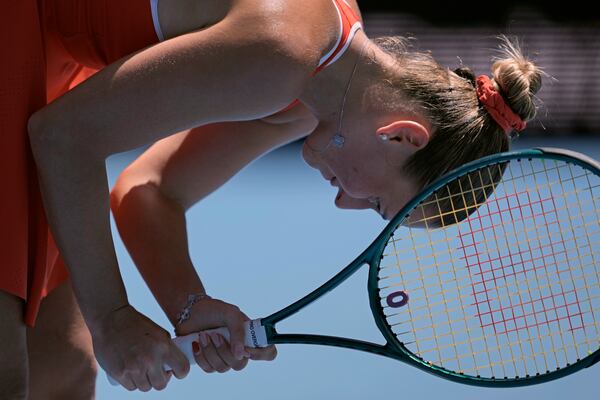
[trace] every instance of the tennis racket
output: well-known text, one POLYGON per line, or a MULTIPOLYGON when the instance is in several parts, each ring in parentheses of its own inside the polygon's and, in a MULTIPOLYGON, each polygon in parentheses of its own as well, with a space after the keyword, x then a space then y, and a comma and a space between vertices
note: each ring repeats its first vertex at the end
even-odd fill
MULTIPOLYGON (((298 301, 271 315, 247 323, 246 345, 254 347, 264 347, 271 344, 296 343, 334 346, 360 350, 396 359, 440 377, 470 385, 500 387, 536 384, 562 377, 600 361, 600 164, 584 155, 567 150, 544 148, 498 154, 477 160, 452 171, 420 193, 396 215, 371 245, 346 267, 324 284, 298 301), (386 341, 385 345, 334 336, 277 333, 276 324, 323 296, 363 267, 368 268, 368 295, 374 320, 386 341)), ((197 333, 173 339, 193 363, 192 343, 199 340, 197 333)), ((219 332, 228 339, 228 331, 220 327, 219 332)))

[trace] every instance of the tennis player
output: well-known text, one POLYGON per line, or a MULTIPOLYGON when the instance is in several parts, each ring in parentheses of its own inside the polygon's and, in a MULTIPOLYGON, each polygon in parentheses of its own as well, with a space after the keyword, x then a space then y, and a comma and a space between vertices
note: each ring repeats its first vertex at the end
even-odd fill
POLYGON ((2 37, 15 39, 0 41, 2 82, 0 103, 3 150, 0 167, 7 194, 1 200, 3 265, 0 277, 0 342, 13 344, 0 349, 0 398, 92 398, 96 370, 91 346, 100 365, 129 390, 164 389, 170 377, 161 366, 169 364, 177 378, 185 377, 190 367, 183 354, 169 341, 170 334, 130 306, 117 265, 109 225, 109 199, 104 162, 108 155, 150 143, 156 143, 123 173, 110 198, 121 234, 139 269, 179 334, 225 325, 231 332, 231 344, 220 337, 202 337, 195 347, 196 361, 206 372, 243 368, 249 359, 272 360, 276 349, 244 349, 242 323, 247 317, 235 306, 208 296, 187 254, 184 210, 223 184, 249 161, 281 145, 305 137, 304 159, 340 190, 334 202, 341 208, 374 209, 387 220, 421 187, 453 167, 478 157, 507 149, 511 132, 522 130, 535 113, 533 97, 541 84, 541 72, 514 47, 505 43, 506 57, 494 63, 492 77, 475 78, 465 67, 453 72, 438 65, 430 56, 407 51, 402 40, 394 38, 371 40, 364 34, 359 10, 354 0, 258 1, 184 0, 27 0, 3 3, 2 37))

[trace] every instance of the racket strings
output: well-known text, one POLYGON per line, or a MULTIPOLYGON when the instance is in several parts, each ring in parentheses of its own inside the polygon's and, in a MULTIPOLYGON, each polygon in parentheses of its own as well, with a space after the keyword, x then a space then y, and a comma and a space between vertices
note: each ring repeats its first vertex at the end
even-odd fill
MULTIPOLYGON (((452 225, 462 220, 461 216, 478 206, 472 205, 471 206, 461 207, 444 212, 442 212, 434 216, 424 216, 420 218, 408 221, 405 226, 409 227, 413 226, 418 228, 421 224, 432 224, 431 228, 436 228, 437 226, 433 222, 439 221, 440 218, 446 221, 450 220, 450 222, 446 222, 442 224, 442 227, 452 225)), ((600 188, 600 184, 593 188, 583 189, 576 189, 572 191, 564 193, 565 197, 570 195, 574 195, 579 192, 600 188)), ((429 206, 436 204, 435 200, 422 202, 419 207, 425 209, 429 206)), ((559 183, 558 181, 556 182, 550 182, 543 186, 549 188, 559 183)), ((451 200, 457 194, 453 194, 442 198, 447 201, 451 200)), ((557 210, 562 210, 566 209, 570 206, 578 206, 574 203, 569 205, 565 205, 557 210)), ((483 192, 486 188, 488 189, 494 187, 491 185, 486 185, 485 188, 477 189, 483 192)), ((595 203, 600 201, 600 196, 590 199, 595 203)), ((464 197, 463 201, 466 205, 469 201, 464 197)), ((480 205, 484 203, 477 203, 480 205)), ((515 193, 517 196, 519 193, 515 193)), ((489 216, 493 216, 494 213, 489 216)))
POLYGON ((600 241, 598 209, 600 181, 596 175, 562 162, 528 162, 522 161, 485 168, 460 179, 414 210, 407 231, 390 240, 380 267, 380 293, 388 324, 409 349, 430 362, 452 370, 488 376, 531 375, 560 367, 583 357, 598 347, 599 327, 596 317, 600 310, 598 253, 593 251, 600 241), (410 295, 409 304, 399 309, 386 305, 386 296, 400 288, 410 295), (418 233, 413 227, 423 224, 426 228, 418 233), (403 267, 413 264, 418 267, 411 270, 403 267), (438 214, 432 216, 434 205, 438 214))
MULTIPOLYGON (((488 291, 481 267, 481 261, 478 256, 477 264, 482 278, 480 282, 483 284, 483 291, 485 298, 477 302, 477 295, 480 294, 475 292, 475 285, 473 285, 473 294, 476 299, 477 315, 479 318, 481 323, 481 327, 484 328, 491 326, 494 330, 494 334, 503 333, 507 333, 518 329, 514 312, 515 308, 515 305, 512 300, 514 297, 507 291, 505 296, 508 301, 508 307, 500 307, 498 308, 501 312, 499 327, 494 320, 494 311, 491 306, 488 291), (507 323, 506 311, 509 311, 512 316, 512 321, 514 325, 509 327, 507 323), (491 322, 484 323, 484 318, 489 315, 491 318, 491 322), (483 313, 480 307, 480 305, 483 305, 483 313)), ((531 208, 535 205, 541 206, 541 211, 537 215, 543 223, 533 225, 537 234, 533 239, 533 240, 537 240, 538 247, 533 249, 523 247, 521 241, 516 242, 518 250, 516 255, 521 259, 521 265, 526 266, 522 259, 523 252, 531 254, 531 258, 533 261, 533 254, 532 250, 541 250, 543 247, 538 228, 540 226, 544 229, 548 229, 549 225, 548 221, 547 214, 552 212, 556 213, 554 201, 552 201, 553 204, 549 211, 544 210, 544 200, 541 195, 536 202, 532 200, 529 192, 525 192, 526 194, 525 206, 531 208)), ((517 369, 517 361, 526 361, 524 356, 520 357, 515 357, 515 347, 510 342, 507 347, 510 352, 510 357, 507 361, 512 364, 515 369, 517 369)), ((519 192, 517 190, 514 179, 510 181, 516 194, 515 198, 517 202, 517 209, 519 212, 521 221, 525 221, 525 217, 523 214, 523 205, 520 200, 519 192)), ((518 281, 515 281, 516 288, 517 302, 525 315, 520 315, 526 319, 527 317, 524 308, 528 303, 523 301, 523 297, 519 288, 518 281)), ((540 323, 535 312, 533 312, 533 326, 529 323, 525 323, 525 329, 527 329, 527 334, 530 338, 532 336, 531 327, 538 327, 540 323)), ((502 213, 499 213, 503 235, 501 235, 505 240, 508 248, 510 245, 507 238, 507 233, 505 229, 505 223, 503 219, 502 213)), ((552 295, 544 297, 543 294, 540 299, 542 305, 547 299, 551 299, 553 309, 556 310, 557 308, 556 304, 552 295)), ((533 270, 536 282, 536 287, 541 290, 539 283, 540 279, 534 261, 533 266, 533 270)), ((527 354, 523 350, 522 342, 518 339, 517 343, 518 347, 516 353, 523 355, 527 354)), ((512 269, 515 276, 517 275, 512 253, 510 253, 510 266, 512 269)), ((536 175, 532 174, 537 193, 539 193, 540 186, 536 179, 536 175)), ((554 260, 554 264, 557 265, 556 254, 553 250, 548 256, 554 260)), ((525 230, 523 231, 528 245, 532 240, 525 230)), ((494 241, 498 242, 497 230, 492 230, 493 237, 494 241)), ((500 272, 502 276, 500 277, 506 279, 504 272, 504 265, 501 264, 500 272)), ((547 318, 548 316, 544 305, 545 323, 553 322, 547 318)), ((495 284, 497 277, 492 266, 492 276, 495 284)), ((562 335, 562 331, 559 330, 563 350, 565 345, 562 335)), ((557 347, 552 336, 549 337, 553 348, 557 347)), ((526 284, 527 292, 527 296, 531 296, 530 286, 526 284)), ((485 245, 485 249, 488 255, 490 252, 486 240, 485 245)), ((521 169, 521 175, 525 175, 522 169, 522 163, 518 164, 521 169)), ((470 229, 472 235, 476 233, 476 230, 470 229)), ((555 360, 558 366, 558 359, 556 359, 556 352, 554 352, 555 360)), ((541 336, 538 331, 537 335, 538 341, 541 336)), ((545 259, 546 255, 542 253, 541 258, 545 259)), ((564 290, 561 286, 561 290, 564 299, 564 290)), ((532 217, 535 218, 536 214, 532 211, 532 217)), ((548 230, 548 239, 552 236, 548 230)), ((500 288, 496 287, 496 291, 499 293, 500 288)), ((550 241, 549 246, 553 245, 551 238, 550 241)), ((534 357, 534 364, 538 365, 534 357)), ((489 200, 486 195, 486 202, 490 201, 489 200)), ((543 364, 547 365, 546 359, 543 364)), ((528 373, 527 368, 524 372, 528 373)), ((547 268, 548 268, 548 265, 543 265, 547 268)), ((523 271, 525 275, 527 272, 523 271)), ((544 359, 546 358, 544 353, 544 359)), ((564 240, 562 242, 564 245, 564 240)), ((491 261, 489 261, 491 266, 491 261)))
MULTIPOLYGON (((519 222, 527 218, 512 218, 511 221, 505 222, 502 224, 497 224, 494 226, 484 226, 478 229, 473 229, 473 233, 483 232, 486 230, 492 230, 508 224, 513 226, 514 222, 519 222)), ((429 244, 417 245, 413 246, 415 250, 422 248, 429 247, 431 244, 444 243, 455 240, 451 237, 446 237, 438 241, 433 241, 429 244)), ((577 228, 586 228, 592 226, 598 226, 597 220, 593 220, 589 223, 576 226, 571 226, 572 229, 577 228)), ((425 257, 434 257, 440 254, 444 254, 448 250, 441 250, 437 252, 434 251, 423 256, 425 257)), ((568 204, 561 208, 556 208, 556 211, 567 210, 573 206, 580 206, 582 203, 574 203, 572 204, 568 204)), ((587 234, 576 237, 573 239, 585 238, 589 240, 589 235, 600 232, 600 230, 597 231, 587 232, 587 234)), ((527 234, 531 231, 539 229, 535 226, 528 229, 525 225, 522 233, 527 234)), ((597 216, 597 210, 590 213, 581 213, 581 217, 588 216, 597 216)), ((511 244, 507 244, 507 246, 502 247, 498 246, 494 250, 508 250, 511 244)), ((549 243, 530 250, 537 250, 557 243, 549 243)), ((418 231, 412 235, 414 237, 427 235, 429 233, 425 231, 419 235, 418 231)), ((489 244, 489 240, 470 244, 472 246, 480 243, 489 244)), ((545 225, 558 224, 558 221, 549 222, 545 225)), ((588 244, 591 247, 598 242, 588 244)), ((384 253, 384 257, 390 255, 390 253, 384 253)), ((542 240, 542 236, 538 235, 537 238, 542 240)), ((422 258, 417 256, 416 260, 420 260, 422 258)), ((382 269, 389 268, 382 265, 382 269)), ((535 214, 530 218, 539 216, 535 214)), ((490 214, 497 214, 495 211, 490 214)), ((492 238, 496 241, 498 239, 492 238)), ((574 194, 577 192, 571 192, 574 194)), ((526 240, 531 241, 531 239, 526 240)))
MULTIPOLYGON (((581 326, 574 327, 570 316, 568 319, 570 329, 569 330, 571 334, 570 343, 577 343, 577 339, 574 334, 574 329, 585 329, 585 325, 583 319, 583 315, 576 290, 573 290, 566 293, 573 293, 574 297, 574 301, 570 304, 566 304, 565 308, 568 311, 570 307, 576 308, 579 313, 574 315, 579 317, 576 322, 581 322, 581 326)), ((565 177, 560 175, 562 171, 558 170, 559 180, 561 187, 561 191, 565 191, 564 183, 566 179, 570 179, 574 187, 576 187, 576 178, 571 174, 565 177)), ((569 359, 569 355, 567 351, 567 344, 569 340, 564 338, 562 334, 563 330, 558 330, 561 334, 559 337, 562 345, 561 350, 563 350, 565 359, 569 359)), ((581 206, 581 199, 576 189, 575 191, 575 195, 577 207, 580 215, 584 212, 581 206)), ((567 303, 567 300, 565 296, 565 290, 562 279, 558 279, 558 283, 565 303, 567 303)), ((582 260, 579 246, 575 246, 575 251, 578 260, 582 260)), ((562 230, 558 230, 564 247, 565 240, 569 240, 564 235, 562 230)), ((568 208, 569 216, 567 219, 571 231, 573 231, 572 219, 568 208)), ((568 272, 570 276, 570 282, 574 281, 573 273, 571 268, 569 268, 568 272)), ((552 297, 552 301, 554 309, 557 309, 556 303, 554 297, 552 297)), ((582 358, 582 355, 577 351, 577 347, 575 347, 577 358, 582 358)), ((587 234, 587 245, 592 249, 589 237, 587 234)), ((591 250, 592 264, 595 264, 594 259, 594 252, 591 250)), ((587 297, 590 297, 587 285, 583 285, 587 292, 587 297)), ((555 265, 557 274, 560 276, 560 272, 557 265, 555 265)), ((534 181, 537 186, 537 180, 534 174, 534 181)), ((596 329, 597 333, 597 327, 595 323, 593 325, 596 329)), ((596 215, 596 221, 600 221, 599 220, 596 215)), ((553 256, 556 260, 556 256, 553 253, 553 256)), ((544 165, 546 163, 544 159, 543 161, 544 165)), ((556 359, 557 364, 560 362, 556 359)), ((546 172, 546 180, 548 176, 546 172)), ((593 203, 593 196, 591 196, 592 200, 593 203)), ((547 233, 550 237, 550 232, 547 233)), ((554 201, 553 204, 556 209, 554 201)))
MULTIPOLYGON (((436 302, 429 302, 429 309, 426 305, 421 307, 412 307, 413 312, 414 311, 431 309, 437 306, 445 304, 444 301, 436 302)), ((462 295, 455 298, 457 300, 464 300, 472 297, 472 293, 467 295, 462 295)), ((521 305, 530 305, 536 300, 531 300, 531 295, 529 300, 524 300, 521 305)), ((561 292, 561 295, 568 295, 575 292, 575 290, 568 290, 561 292)), ((503 298, 497 297, 489 297, 489 301, 498 300, 498 301, 503 300, 503 298)), ((540 289, 552 288, 548 283, 547 285, 539 285, 540 289)), ((598 294, 588 297, 590 301, 599 298, 598 294)), ((425 300, 425 297, 411 297, 411 300, 425 300)), ((397 313, 389 313, 387 317, 392 317, 399 314, 402 314, 402 311, 397 313)), ((454 279, 443 282, 446 284, 459 282, 454 279)), ((589 285, 582 285, 580 289, 588 289, 593 288, 589 285)), ((453 291, 451 290, 443 290, 440 294, 444 295, 453 291)), ((444 311, 453 311, 458 310, 461 308, 452 309, 451 307, 444 311)), ((464 286, 457 286, 457 288, 470 289, 470 287, 464 286)), ((551 299, 547 296, 545 297, 540 297, 539 300, 551 299)), ((507 288, 509 287, 505 285, 506 286, 497 286, 498 289, 507 288)), ((563 308, 569 305, 568 303, 562 306, 557 306, 557 308, 563 308)), ((424 289, 416 286, 413 290, 424 289)), ((482 316, 490 313, 489 311, 487 312, 481 313, 482 316)), ((432 317, 439 314, 432 312, 432 317)), ((533 315, 533 313, 528 314, 524 314, 524 316, 533 315)), ((475 301, 470 304, 477 304, 475 301)), ((419 317, 414 320, 418 321, 419 317)))
MULTIPOLYGON (((557 172, 561 169, 570 169, 569 164, 562 163, 549 168, 545 167, 544 170, 532 171, 528 173, 525 173, 516 177, 511 176, 502 178, 502 181, 505 185, 518 179, 519 180, 530 178, 544 171, 546 175, 552 172, 557 172)), ((450 191, 448 196, 444 197, 440 197, 438 192, 438 197, 432 198, 423 202, 422 205, 433 205, 437 207, 440 203, 449 200, 457 195, 450 191)), ((475 190, 481 190, 494 189, 496 186, 496 182, 492 181, 478 186, 475 190)), ((589 172, 585 170, 585 172, 573 177, 573 179, 577 179, 590 176, 589 172)), ((501 165, 494 167, 488 167, 488 172, 495 168, 498 174, 502 169, 501 165)), ((600 186, 600 184, 594 185, 588 182, 587 190, 591 190, 600 186)), ((557 179, 553 181, 548 181, 549 184, 557 184, 561 182, 557 179)), ((458 195, 463 195, 467 192, 463 189, 458 195)), ((463 211, 458 209, 455 211, 463 211)))
MULTIPOLYGON (((470 181, 471 190, 465 190, 461 188, 459 194, 448 189, 448 195, 444 197, 439 197, 439 192, 433 196, 433 200, 426 200, 418 206, 423 210, 421 218, 409 218, 405 226, 418 226, 426 223, 432 228, 443 226, 452 225, 461 221, 464 219, 464 215, 473 211, 484 202, 476 200, 496 187, 494 183, 486 184, 476 188, 474 184, 470 181), (423 212, 426 209, 441 203, 452 203, 452 207, 446 207, 448 211, 435 214, 423 212), (454 203, 459 196, 464 206, 458 208, 454 203), (442 219, 441 223, 437 223, 442 219)), ((592 190, 600 186, 600 185, 583 189, 576 189, 572 192, 566 192, 565 195, 573 194, 577 191, 583 191, 592 190)), ((557 180, 555 181, 550 181, 542 187, 549 188, 561 182, 557 180)), ((519 191, 514 191, 513 196, 518 195, 519 191)), ((583 174, 577 178, 585 177, 587 175, 583 174)), ((506 184, 514 179, 509 179, 506 184)), ((534 176, 532 173, 527 176, 534 176)), ((598 198, 593 199, 598 201, 598 198)))
MULTIPOLYGON (((587 244, 580 247, 588 247, 586 248, 594 249, 596 245, 600 245, 600 241, 590 242, 587 237, 588 236, 582 234, 582 235, 573 237, 572 240, 588 240, 587 244)), ((433 253, 424 257, 415 257, 415 261, 420 261, 444 255, 446 251, 436 251, 433 253)), ((381 276, 382 281, 407 274, 404 269, 397 273, 381 276)), ((563 241, 557 241, 556 243, 552 243, 541 245, 535 248, 531 248, 531 250, 543 250, 544 248, 563 243, 563 241)), ((573 226, 572 229, 584 228, 596 226, 596 222, 589 222, 582 225, 573 226)), ((555 254, 565 253, 569 251, 581 251, 581 248, 576 247, 568 248, 565 247, 562 251, 555 252, 555 254)), ((495 251, 506 251, 510 249, 510 245, 506 246, 499 246, 489 249, 495 251)), ((453 264, 450 259, 435 265, 440 266, 453 264)), ((540 260, 544 256, 538 256, 525 261, 535 261, 540 260)), ((536 229, 534 228, 524 228, 523 233, 527 233, 536 229)), ((383 270, 397 267, 394 265, 388 265, 381 268, 383 270)), ((592 256, 598 253, 591 252, 589 253, 582 254, 580 258, 587 255, 592 256)), ((600 234, 600 229, 589 232, 589 234, 600 234)), ((492 243, 489 241, 476 242, 477 245, 482 244, 487 244, 492 243)), ((386 257, 392 255, 399 255, 394 253, 387 253, 383 255, 386 257)), ((438 243, 446 242, 452 239, 448 238, 437 242, 438 243)), ((517 254, 522 255, 526 251, 514 252, 513 255, 517 254)), ((499 261, 500 257, 494 259, 490 259, 490 261, 499 261)), ((425 246, 415 246, 415 249, 421 248, 425 248, 425 246)), ((540 238, 540 239, 551 238, 550 236, 540 238)), ((380 288, 386 288, 384 285, 380 288)))
MULTIPOLYGON (((430 217, 425 216, 414 221, 410 221, 407 225, 408 227, 417 226, 422 223, 427 223, 433 220, 436 220, 440 217, 436 216, 430 217)), ((442 217, 453 216, 457 213, 462 213, 474 207, 471 206, 438 213, 442 217)), ((566 203, 561 207, 556 207, 555 211, 566 211, 573 207, 580 207, 582 204, 574 201, 571 203, 566 203)), ((530 215, 525 217, 521 214, 521 218, 516 218, 511 212, 509 224, 514 224, 514 222, 520 222, 538 216, 536 215, 530 215)), ((571 191, 566 191, 562 194, 567 199, 571 197, 571 195, 575 195, 586 190, 587 189, 575 189, 571 191)), ((597 209, 595 205, 600 201, 600 197, 593 197, 589 200, 595 207, 592 210, 593 215, 597 215, 597 209)), ((549 189, 553 186, 561 183, 558 181, 554 182, 550 182, 545 185, 540 186, 539 190, 544 188, 549 189)), ((413 233, 418 236, 430 236, 426 229, 420 233, 416 231, 413 233)), ((420 210, 424 213, 424 209, 429 205, 434 204, 433 202, 420 204, 420 210)), ((497 215, 501 216, 499 211, 493 211, 489 213, 489 217, 493 217, 497 215)), ((542 203, 541 201, 536 201, 531 203, 531 207, 542 203)), ((416 247, 427 247, 428 243, 426 243, 416 247)), ((509 213, 514 210, 509 209, 504 211, 509 213)), ((442 199, 450 199, 452 196, 447 196, 442 199)), ((456 222, 451 223, 453 224, 445 224, 442 226, 452 225, 456 222)), ((463 198, 463 202, 467 204, 467 200, 463 198)), ((495 202, 500 202, 497 198, 495 202)), ((516 190, 515 193, 520 194, 516 190)), ((482 230, 486 228, 483 226, 482 230)), ((522 191, 521 193, 527 193, 522 191)), ((599 185, 595 187, 600 187, 599 185)))
MULTIPOLYGON (((426 303, 421 306, 411 307, 411 311, 428 310, 432 310, 436 307, 446 304, 443 300, 426 303)), ((454 294, 455 289, 461 290, 464 289, 471 289, 471 285, 466 285, 458 286, 447 289, 444 289, 439 293, 443 295, 450 294, 454 294)), ((462 301, 474 298, 472 293, 467 293, 457 296, 451 299, 462 301)), ((454 308, 447 308, 437 313, 432 311, 430 315, 435 316, 440 315, 448 311, 457 311, 464 308, 459 307, 454 308)), ((411 291, 425 293, 426 289, 434 286, 424 286, 418 287, 413 287, 411 291)), ((415 296, 411 296, 411 300, 417 303, 428 300, 425 296, 419 297, 415 296)), ((526 289, 530 292, 530 282, 539 282, 539 280, 535 281, 527 279, 521 283, 526 285, 526 289)), ((457 278, 451 280, 441 281, 446 288, 451 283, 458 283, 457 278)), ((398 315, 404 315, 403 311, 387 313, 388 318, 398 315)), ((531 305, 537 300, 532 300, 532 296, 529 296, 529 300, 523 301, 523 305, 531 305)), ((549 289, 553 286, 550 284, 539 284, 538 289, 549 289)), ((600 295, 590 295, 588 299, 590 301, 600 298, 600 295)), ((504 298, 498 297, 489 297, 489 301, 500 301, 504 298)), ((590 285, 584 284, 579 288, 588 290, 593 288, 590 285)), ((576 293, 574 289, 561 292, 566 295, 570 293, 576 293)), ((509 284, 501 286, 497 286, 498 289, 509 289, 509 284)), ((413 321, 418 321, 425 317, 415 317, 413 321)), ((535 314, 532 312, 528 314, 524 314, 524 317, 535 314)), ((540 301, 546 299, 545 297, 539 297, 540 301)), ((490 314, 487 311, 481 315, 490 314)), ((548 273, 545 277, 551 277, 548 273)), ((400 284, 393 286, 396 287, 400 286, 400 284)), ((586 278, 578 276, 577 278, 586 278)), ((589 266, 594 267, 591 263, 589 266)), ((475 302, 470 304, 477 304, 475 302)))
MULTIPOLYGON (((544 212, 540 214, 542 217, 544 221, 544 223, 536 225, 536 227, 548 228, 550 224, 547 223, 546 216, 547 214, 548 213, 544 212)), ((542 298, 542 301, 545 301, 546 299, 550 299, 552 303, 552 306, 550 306, 555 310, 561 307, 557 305, 555 301, 555 297, 553 296, 547 296, 546 298, 542 298)), ((559 338, 563 345, 562 347, 564 348, 566 347, 564 339, 563 340, 562 336, 559 338)), ((556 260, 556 252, 552 252, 549 256, 555 258, 556 260)), ((564 298, 565 291, 561 287, 561 292, 564 298)), ((535 321, 535 326, 539 325, 539 321, 535 321)), ((557 345, 553 343, 554 347, 558 347, 557 345)), ((555 261, 554 265, 559 265, 555 261)), ((513 308, 512 303, 510 307, 511 309, 513 308)), ((537 276, 537 271, 538 270, 534 271, 537 276)), ((529 201, 528 203, 530 204, 533 202, 529 201)), ((572 292, 576 294, 575 290, 572 292)), ((539 186, 539 183, 538 185, 536 181, 536 185, 539 186)), ((528 241, 530 241, 529 237, 528 236, 528 241)), ((519 204, 519 207, 521 207, 521 204, 519 204)), ((579 305, 578 304, 577 301, 575 304, 579 305)), ((571 320, 569 318, 569 324, 571 320)), ((523 303, 522 299, 520 302, 523 303)), ((529 328, 528 324, 526 327, 529 328)), ((535 179, 535 174, 534 176, 534 181, 535 179)), ((534 314, 534 318, 535 316, 537 314, 534 314)), ((559 173, 560 175, 560 171, 559 169, 559 173)), ((538 237, 540 236, 538 233, 538 237)), ((559 283, 561 282, 559 279, 559 283)), ((546 312, 545 310, 544 308, 544 312, 546 312)), ((548 267, 548 265, 545 266, 548 267)), ((571 328, 573 328, 572 325, 571 328)), ((552 337, 551 340, 553 340, 552 337)))
MULTIPOLYGON (((413 270, 403 268, 399 270, 397 264, 381 266, 382 271, 393 268, 399 272, 380 276, 380 290, 402 285, 401 281, 388 285, 384 285, 384 281, 409 275, 413 270)), ((581 253, 581 248, 576 246, 553 252, 557 254, 567 253, 571 251, 577 251, 580 259, 598 254, 597 252, 593 252, 594 247, 600 249, 600 241, 590 242, 580 247, 586 247, 590 249, 590 253, 581 253)), ((454 265, 457 260, 450 258, 443 262, 431 264, 432 273, 429 275, 423 275, 423 282, 430 282, 430 278, 434 278, 438 275, 437 271, 439 267, 454 265)), ((524 269, 525 273, 535 268, 544 268, 534 262, 544 260, 545 255, 538 255, 528 259, 522 257, 527 251, 518 251, 512 253, 511 258, 518 254, 521 258, 520 263, 524 263, 533 262, 534 266, 529 269, 524 269)), ((598 225, 594 221, 579 225, 570 227, 574 230, 580 228, 585 228, 598 225)), ((510 246, 499 246, 487 249, 491 251, 497 252, 510 250, 510 246)), ((543 250, 553 244, 565 243, 562 241, 555 243, 546 244, 536 247, 530 247, 530 250, 543 250)), ((579 241, 587 238, 586 234, 581 235, 572 237, 572 241, 579 241)), ((410 261, 414 262, 421 262, 431 257, 416 257, 410 261)), ((453 238, 446 238, 435 243, 446 243, 453 240, 453 238)), ((494 262, 501 261, 502 257, 494 257, 487 261, 494 262)), ((526 235, 531 231, 537 230, 535 228, 525 229, 522 231, 526 235)), ((396 249, 394 253, 385 253, 384 257, 391 255, 400 255, 396 249)), ((589 232, 589 234, 596 235, 600 234, 600 229, 589 232)), ((435 251, 438 256, 445 254, 448 251, 435 251)), ((488 245, 492 241, 481 241, 476 244, 484 244, 488 245)), ((426 246, 415 246, 414 249, 424 248, 426 246)), ((529 238, 526 243, 530 244, 533 241, 529 238)), ((540 239, 550 238, 550 236, 545 236, 540 239)), ((475 272, 474 275, 479 275, 479 272, 475 272)), ((593 266, 593 261, 588 265, 593 266)), ((442 283, 448 283, 448 281, 442 281, 442 283)), ((465 259, 461 256, 460 261, 465 259)), ((421 288, 426 289, 428 285, 421 288)), ((511 276, 508 273, 505 277, 511 276)), ((404 264, 407 264, 405 260, 404 264)))

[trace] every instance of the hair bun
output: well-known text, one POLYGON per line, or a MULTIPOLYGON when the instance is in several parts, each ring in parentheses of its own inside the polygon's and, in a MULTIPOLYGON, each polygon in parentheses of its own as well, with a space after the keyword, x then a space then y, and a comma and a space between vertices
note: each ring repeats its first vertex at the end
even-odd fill
POLYGON ((475 75, 471 69, 467 67, 462 67, 455 69, 453 72, 460 77, 470 82, 473 87, 476 87, 476 79, 475 75))
POLYGON ((543 74, 540 68, 524 56, 517 42, 511 42, 507 37, 501 37, 503 42, 500 47, 502 56, 496 60, 492 67, 492 76, 498 90, 501 92, 510 108, 524 120, 526 121, 534 118, 537 110, 534 94, 538 92, 542 85, 542 78, 543 74))

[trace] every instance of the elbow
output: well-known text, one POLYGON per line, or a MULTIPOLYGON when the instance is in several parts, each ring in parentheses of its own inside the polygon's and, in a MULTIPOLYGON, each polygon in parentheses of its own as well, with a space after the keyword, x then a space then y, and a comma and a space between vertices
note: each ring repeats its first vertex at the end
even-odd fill
POLYGON ((183 209, 181 203, 171 197, 161 189, 159 184, 151 177, 138 174, 135 169, 125 169, 118 178, 110 193, 110 207, 117 222, 126 214, 132 210, 149 209, 155 208, 157 204, 164 204, 168 203, 172 207, 183 209))
POLYGON ((128 179, 125 171, 118 178, 109 195, 109 205, 117 226, 120 229, 131 210, 139 210, 143 208, 140 197, 139 188, 136 191, 136 185, 128 179))
POLYGON ((58 167, 57 162, 73 161, 68 148, 69 144, 66 140, 66 135, 60 133, 60 129, 50 121, 48 119, 43 109, 33 114, 28 121, 28 133, 30 146, 34 159, 39 171, 42 173, 52 167, 54 168, 58 167))
POLYGON ((110 204, 110 208, 115 216, 116 217, 118 213, 119 207, 128 189, 125 184, 121 183, 121 177, 119 177, 117 181, 113 187, 110 192, 109 198, 110 204))
POLYGON ((58 162, 65 163, 71 162, 75 164, 79 161, 91 164, 98 162, 103 162, 108 155, 102 153, 102 147, 93 141, 91 130, 83 126, 77 127, 65 117, 55 117, 54 112, 46 107, 36 112, 29 118, 27 126, 30 145, 33 156, 39 168, 45 168, 45 164, 58 162))
POLYGON ((140 230, 147 226, 157 226, 163 223, 165 218, 175 218, 183 221, 185 218, 185 209, 164 195, 154 182, 146 180, 142 181, 134 178, 130 180, 127 176, 120 176, 110 194, 110 206, 117 228, 125 240, 133 234, 138 234, 140 230))
POLYGON ((110 192, 109 201, 110 199, 110 207, 116 218, 119 214, 119 209, 126 199, 130 202, 132 201, 136 201, 136 195, 139 195, 139 191, 135 188, 148 187, 149 182, 142 183, 129 172, 129 167, 120 174, 110 192))

